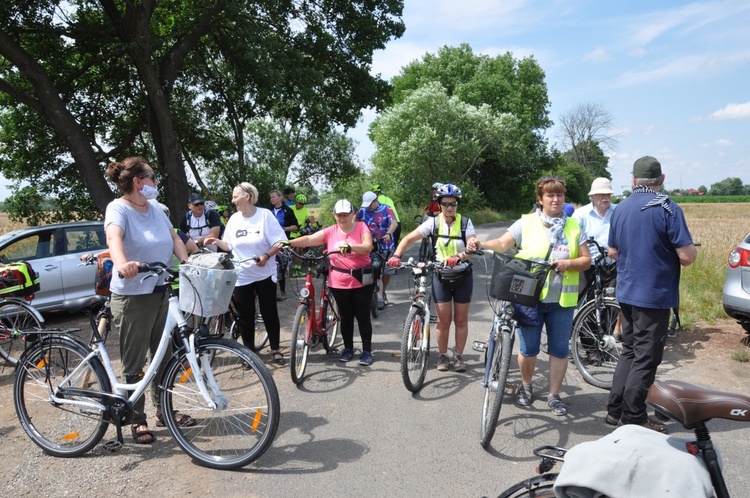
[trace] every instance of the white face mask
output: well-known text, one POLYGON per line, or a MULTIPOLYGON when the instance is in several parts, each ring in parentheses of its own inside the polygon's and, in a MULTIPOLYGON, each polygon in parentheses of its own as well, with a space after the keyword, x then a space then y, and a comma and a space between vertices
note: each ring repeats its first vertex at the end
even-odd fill
POLYGON ((155 187, 144 183, 141 193, 147 200, 152 200, 157 198, 159 191, 158 193, 158 188, 155 187))

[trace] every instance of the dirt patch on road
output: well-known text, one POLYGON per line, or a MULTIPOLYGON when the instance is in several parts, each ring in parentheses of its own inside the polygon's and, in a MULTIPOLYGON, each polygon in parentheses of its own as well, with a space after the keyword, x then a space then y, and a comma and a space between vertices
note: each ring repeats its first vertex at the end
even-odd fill
POLYGON ((658 378, 666 377, 679 379, 713 388, 750 394, 746 381, 750 376, 750 362, 740 362, 732 358, 732 351, 742 350, 750 354, 750 349, 741 342, 746 335, 745 331, 733 320, 723 319, 712 324, 698 323, 688 330, 678 330, 676 338, 669 340, 658 378))

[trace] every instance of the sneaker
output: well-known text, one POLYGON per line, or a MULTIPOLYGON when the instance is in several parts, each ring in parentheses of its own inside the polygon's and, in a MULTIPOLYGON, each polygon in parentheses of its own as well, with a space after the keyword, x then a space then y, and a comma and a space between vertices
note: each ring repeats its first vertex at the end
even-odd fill
POLYGON ((353 349, 346 348, 340 355, 339 357, 339 361, 343 362, 347 362, 352 360, 354 355, 353 349))
POLYGON ((454 370, 457 372, 465 372, 467 368, 466 367, 465 363, 462 358, 462 354, 456 354, 454 360, 453 364, 454 366, 454 370))
POLYGON ((548 405, 554 415, 559 416, 563 416, 567 414, 567 408, 565 403, 561 399, 558 395, 548 397, 548 405))
POLYGON ((383 298, 378 298, 377 306, 378 310, 383 310, 385 306, 385 304, 383 298))
POLYGON ((604 420, 606 424, 613 426, 618 426, 620 421, 619 417, 614 416, 609 414, 607 414, 604 420))
POLYGON ((386 305, 390 304, 387 297, 385 290, 383 293, 383 299, 384 305, 386 305))
POLYGON ((373 358, 371 352, 367 351, 363 351, 359 359, 359 364, 365 366, 369 366, 373 363, 373 358))
POLYGON ((277 302, 281 302, 285 300, 286 300, 286 293, 282 291, 278 291, 280 292, 277 295, 277 299, 276 297, 277 302))
POLYGON ((448 371, 449 369, 450 361, 447 355, 441 354, 439 357, 437 364, 437 367, 436 367, 438 371, 448 371))

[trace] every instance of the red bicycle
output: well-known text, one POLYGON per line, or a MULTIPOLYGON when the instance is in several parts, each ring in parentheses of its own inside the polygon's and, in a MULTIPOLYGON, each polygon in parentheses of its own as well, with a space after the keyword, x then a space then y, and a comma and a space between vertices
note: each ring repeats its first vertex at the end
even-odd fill
POLYGON ((322 344, 328 356, 338 356, 338 350, 333 347, 337 338, 340 325, 339 311, 337 304, 327 283, 329 271, 328 255, 309 251, 301 256, 302 264, 306 274, 304 288, 300 290, 300 301, 295 314, 292 331, 290 356, 291 374, 292 381, 298 385, 303 381, 310 349, 322 344), (322 290, 320 296, 320 305, 316 307, 316 293, 314 281, 314 275, 322 276, 322 290))

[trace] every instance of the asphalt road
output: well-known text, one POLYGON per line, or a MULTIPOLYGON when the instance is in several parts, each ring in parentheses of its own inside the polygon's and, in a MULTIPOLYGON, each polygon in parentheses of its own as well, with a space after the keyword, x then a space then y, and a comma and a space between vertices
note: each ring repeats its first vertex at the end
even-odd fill
MULTIPOLYGON (((219 472, 188 464, 184 455, 176 454, 161 472, 180 472, 191 481, 190 494, 233 496, 428 496, 495 496, 511 485, 533 475, 537 461, 531 449, 543 445, 570 446, 608 434, 612 429, 603 423, 607 392, 586 384, 571 363, 561 392, 569 406, 569 415, 559 418, 548 410, 544 396, 548 390, 546 355, 540 355, 534 382, 536 398, 531 407, 519 408, 507 396, 491 447, 486 450, 479 445, 479 428, 482 397, 483 356, 467 348, 464 355, 468 369, 465 373, 435 371, 436 353, 432 353, 426 382, 420 393, 412 394, 404 388, 399 371, 401 328, 409 306, 409 273, 402 271, 392 281, 387 293, 391 303, 374 322, 374 363, 370 368, 326 358, 323 349, 311 351, 306 380, 298 387, 291 382, 288 367, 270 366, 280 393, 283 412, 277 438, 266 454, 248 468, 233 472, 219 472)), ((709 424, 714 440, 723 454, 726 479, 732 496, 750 496, 750 478, 745 471, 750 453, 750 430, 739 423, 718 420, 709 424)), ((475 265, 475 285, 468 342, 487 339, 492 315, 486 292, 485 266, 480 260, 475 265)), ((685 378, 694 381, 680 350, 669 352, 658 378, 685 378)), ((282 347, 288 351, 291 324, 296 303, 291 297, 281 305, 282 325, 282 347)), ((479 227, 480 239, 501 234, 503 224, 479 227)), ((153 482, 148 494, 173 495, 169 488, 153 482)), ((672 423, 669 430, 677 437, 690 437, 690 433, 672 423)), ((514 358, 510 380, 520 381, 514 358)), ((261 357, 271 360, 266 348, 261 357)), ((414 245, 406 255, 416 253, 414 245)), ((174 445, 170 440, 156 443, 174 445)), ((355 331, 355 347, 360 346, 355 331)))

